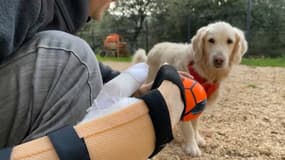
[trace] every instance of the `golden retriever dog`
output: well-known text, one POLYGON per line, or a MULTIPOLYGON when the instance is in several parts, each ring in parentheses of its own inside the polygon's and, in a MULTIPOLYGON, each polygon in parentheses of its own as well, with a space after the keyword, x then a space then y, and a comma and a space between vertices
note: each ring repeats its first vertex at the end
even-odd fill
MULTIPOLYGON (((229 23, 223 22, 215 22, 203 27, 198 30, 196 34, 191 40, 191 44, 183 44, 164 42, 155 45, 149 52, 147 58, 144 50, 141 49, 137 51, 133 58, 133 63, 147 59, 146 62, 150 67, 147 82, 153 81, 156 74, 161 65, 167 63, 174 66, 178 70, 190 73, 195 79, 201 83, 207 92, 208 100, 207 106, 214 103, 218 96, 220 86, 222 82, 229 74, 233 66, 240 63, 242 56, 246 53, 248 46, 243 32, 239 29, 230 25, 229 23)), ((205 145, 205 141, 200 135, 198 129, 198 119, 188 122, 182 122, 182 130, 185 141, 183 147, 187 153, 193 156, 200 156, 201 152, 198 146, 202 146, 205 145)))

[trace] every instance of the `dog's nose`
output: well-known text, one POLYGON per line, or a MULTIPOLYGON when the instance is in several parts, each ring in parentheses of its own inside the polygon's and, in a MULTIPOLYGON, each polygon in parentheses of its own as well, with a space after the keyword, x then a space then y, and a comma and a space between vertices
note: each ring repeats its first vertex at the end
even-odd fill
POLYGON ((214 59, 214 64, 216 68, 218 68, 222 67, 224 63, 224 59, 221 57, 217 57, 215 58, 214 59))

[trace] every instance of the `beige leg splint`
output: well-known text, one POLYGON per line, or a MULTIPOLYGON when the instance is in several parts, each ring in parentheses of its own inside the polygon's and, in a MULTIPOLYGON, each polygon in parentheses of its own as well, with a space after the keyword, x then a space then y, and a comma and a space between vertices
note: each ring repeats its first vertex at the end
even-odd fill
MULTIPOLYGON (((148 108, 143 100, 138 101, 138 102, 116 112, 88 122, 80 124, 74 127, 79 137, 84 139, 91 160, 146 160, 151 154, 155 147, 155 134, 152 122, 148 112, 148 108)), ((11 159, 14 160, 57 160, 59 159, 55 150, 54 149, 52 144, 48 137, 43 137, 14 147, 12 152, 11 159)))
MULTIPOLYGON (((0 150, 0 159, 5 160, 90 160, 145 160, 149 157, 154 155, 160 151, 163 147, 173 139, 172 131, 171 118, 175 119, 174 124, 178 122, 183 110, 182 103, 179 112, 179 108, 174 109, 167 105, 160 91, 156 89, 166 79, 174 83, 179 87, 182 97, 183 102, 185 103, 184 87, 176 70, 170 66, 162 66, 158 74, 158 78, 154 81, 152 90, 144 95, 141 100, 136 99, 137 101, 123 105, 119 109, 111 111, 112 106, 105 114, 92 120, 85 121, 73 127, 65 127, 60 129, 41 138, 16 146, 12 150, 8 149, 0 150), (176 112, 179 114, 170 114, 176 112)), ((96 110, 93 112, 97 114, 96 110)))

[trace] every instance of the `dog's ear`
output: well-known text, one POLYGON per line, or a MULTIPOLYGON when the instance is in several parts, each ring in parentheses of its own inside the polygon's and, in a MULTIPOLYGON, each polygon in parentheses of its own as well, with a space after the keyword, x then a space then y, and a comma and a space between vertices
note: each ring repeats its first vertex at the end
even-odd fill
POLYGON ((207 30, 207 27, 203 27, 199 29, 194 37, 193 37, 191 41, 193 52, 194 50, 194 56, 195 60, 201 60, 204 54, 204 38, 206 34, 207 30))
POLYGON ((235 27, 233 27, 236 37, 236 40, 232 55, 231 56, 231 62, 235 64, 239 64, 241 61, 243 55, 247 52, 248 48, 248 44, 244 34, 241 30, 235 27))

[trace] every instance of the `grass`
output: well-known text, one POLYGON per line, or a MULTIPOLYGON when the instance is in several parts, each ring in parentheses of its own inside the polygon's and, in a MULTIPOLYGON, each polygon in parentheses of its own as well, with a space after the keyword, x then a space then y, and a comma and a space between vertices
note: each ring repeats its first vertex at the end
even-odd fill
POLYGON ((249 84, 248 87, 251 88, 255 88, 253 89, 257 88, 257 86, 253 84, 249 84))
POLYGON ((285 56, 277 58, 243 58, 242 63, 243 64, 250 66, 257 66, 266 67, 264 66, 273 67, 285 67, 285 56))
POLYGON ((107 61, 113 61, 117 62, 115 61, 120 62, 131 62, 132 58, 131 56, 125 57, 113 57, 107 56, 103 57, 99 55, 96 55, 96 56, 99 61, 104 61, 102 62, 107 61))
MULTIPOLYGON (((277 58, 243 58, 242 63, 242 64, 250 66, 254 66, 267 67, 265 66, 272 67, 285 67, 285 56, 277 58)), ((132 56, 124 57, 117 57, 119 58, 107 56, 103 57, 97 54, 96 55, 97 59, 100 61, 107 61, 124 62, 131 62, 132 58, 132 56)))

